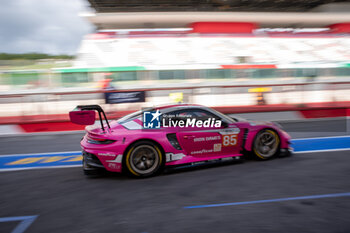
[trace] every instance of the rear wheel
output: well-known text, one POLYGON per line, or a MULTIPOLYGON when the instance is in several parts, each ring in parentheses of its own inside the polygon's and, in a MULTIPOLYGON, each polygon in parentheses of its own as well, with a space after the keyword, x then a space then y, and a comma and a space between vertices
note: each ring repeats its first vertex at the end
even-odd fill
POLYGON ((128 151, 125 157, 125 166, 128 174, 138 177, 147 177, 152 176, 156 174, 160 171, 163 166, 164 161, 162 152, 158 146, 154 143, 147 141, 141 141, 134 144, 128 151))
POLYGON ((278 134, 274 131, 270 129, 264 129, 259 132, 254 139, 252 151, 254 156, 258 159, 262 160, 266 160, 271 158, 278 154, 280 141, 278 134))

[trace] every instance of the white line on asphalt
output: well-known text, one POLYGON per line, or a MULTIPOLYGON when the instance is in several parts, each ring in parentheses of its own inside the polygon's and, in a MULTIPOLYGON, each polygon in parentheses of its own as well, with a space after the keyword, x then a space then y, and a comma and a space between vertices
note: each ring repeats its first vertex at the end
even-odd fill
POLYGON ((31 167, 16 168, 0 169, 0 172, 11 171, 28 170, 36 169, 40 169, 57 168, 65 168, 78 167, 82 167, 82 163, 81 165, 70 165, 54 166, 47 166, 31 167))
POLYGON ((8 157, 25 156, 33 156, 50 155, 56 154, 59 155, 64 155, 74 153, 74 154, 81 153, 83 152, 79 151, 67 151, 65 152, 54 152, 40 153, 36 153, 20 154, 16 154, 4 155, 0 155, 0 157, 8 157))
POLYGON ((292 141, 300 140, 304 140, 317 139, 323 139, 338 138, 350 138, 350 136, 348 135, 343 135, 341 136, 335 136, 321 137, 305 138, 300 138, 292 139, 292 141))
POLYGON ((333 152, 340 151, 346 151, 350 150, 350 148, 342 148, 338 149, 331 149, 317 150, 303 151, 299 151, 295 152, 295 151, 292 153, 297 154, 310 153, 325 152, 331 152, 335 151, 333 152))

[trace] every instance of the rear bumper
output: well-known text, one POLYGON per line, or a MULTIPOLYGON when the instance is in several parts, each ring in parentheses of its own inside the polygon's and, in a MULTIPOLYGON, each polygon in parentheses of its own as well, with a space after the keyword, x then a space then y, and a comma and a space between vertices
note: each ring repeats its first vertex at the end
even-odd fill
POLYGON ((104 170, 104 167, 100 160, 94 154, 84 151, 82 152, 83 156, 83 169, 86 170, 94 170, 103 168, 104 170))
POLYGON ((84 170, 91 169, 104 169, 111 172, 122 172, 122 162, 123 152, 125 149, 126 144, 119 145, 115 143, 106 145, 101 145, 91 144, 87 142, 87 138, 85 134, 80 144, 82 149, 83 157, 86 162, 83 162, 84 170))

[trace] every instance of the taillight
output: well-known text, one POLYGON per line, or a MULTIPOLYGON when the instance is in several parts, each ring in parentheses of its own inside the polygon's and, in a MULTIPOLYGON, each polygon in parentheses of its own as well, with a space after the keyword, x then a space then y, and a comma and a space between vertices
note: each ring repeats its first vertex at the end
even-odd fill
POLYGON ((182 149, 178 141, 175 133, 170 133, 172 134, 167 134, 167 138, 173 147, 178 150, 182 150, 182 149))
POLYGON ((104 139, 98 138, 94 138, 88 137, 87 140, 88 143, 93 144, 110 144, 115 142, 117 140, 104 139))

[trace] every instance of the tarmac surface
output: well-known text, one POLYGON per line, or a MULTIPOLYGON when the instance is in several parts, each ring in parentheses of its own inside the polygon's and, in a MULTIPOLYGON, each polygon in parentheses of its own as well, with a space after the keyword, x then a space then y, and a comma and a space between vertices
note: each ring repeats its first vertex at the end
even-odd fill
MULTIPOLYGON (((24 135, 14 136, 8 135, 0 137, 0 156, 6 154, 40 153, 51 152, 77 151, 81 150, 79 143, 84 134, 84 132, 74 132, 44 133, 22 134, 24 135)), ((349 135, 350 129, 350 119, 346 120, 345 118, 331 118, 329 119, 320 119, 301 121, 294 121, 278 122, 283 128, 286 131, 294 138, 323 137, 332 136, 349 135)))
MULTIPOLYGON (((32 216, 32 223, 23 232, 139 232, 258 232, 330 232, 341 233, 350 232, 350 151, 328 151, 313 153, 298 153, 290 157, 276 159, 268 161, 258 161, 248 160, 241 163, 234 163, 185 169, 170 170, 159 176, 146 179, 135 179, 119 174, 109 174, 96 178, 86 178, 80 167, 72 168, 62 168, 4 172, 0 173, 0 232, 11 232, 21 221, 1 221, 1 219, 18 216, 32 216), (209 208, 204 206, 210 204, 215 204, 209 208), (327 195, 316 198, 316 195, 327 195), (196 206, 201 208, 186 208, 196 206), (219 206, 226 203, 231 205, 219 206)), ((8 137, 0 138, 1 154, 37 153, 48 152, 74 151, 79 150, 79 141, 83 134, 79 134, 8 137)), ((339 120, 322 120, 316 121, 282 123, 283 127, 295 138, 318 137, 348 135, 346 122, 339 120)))

